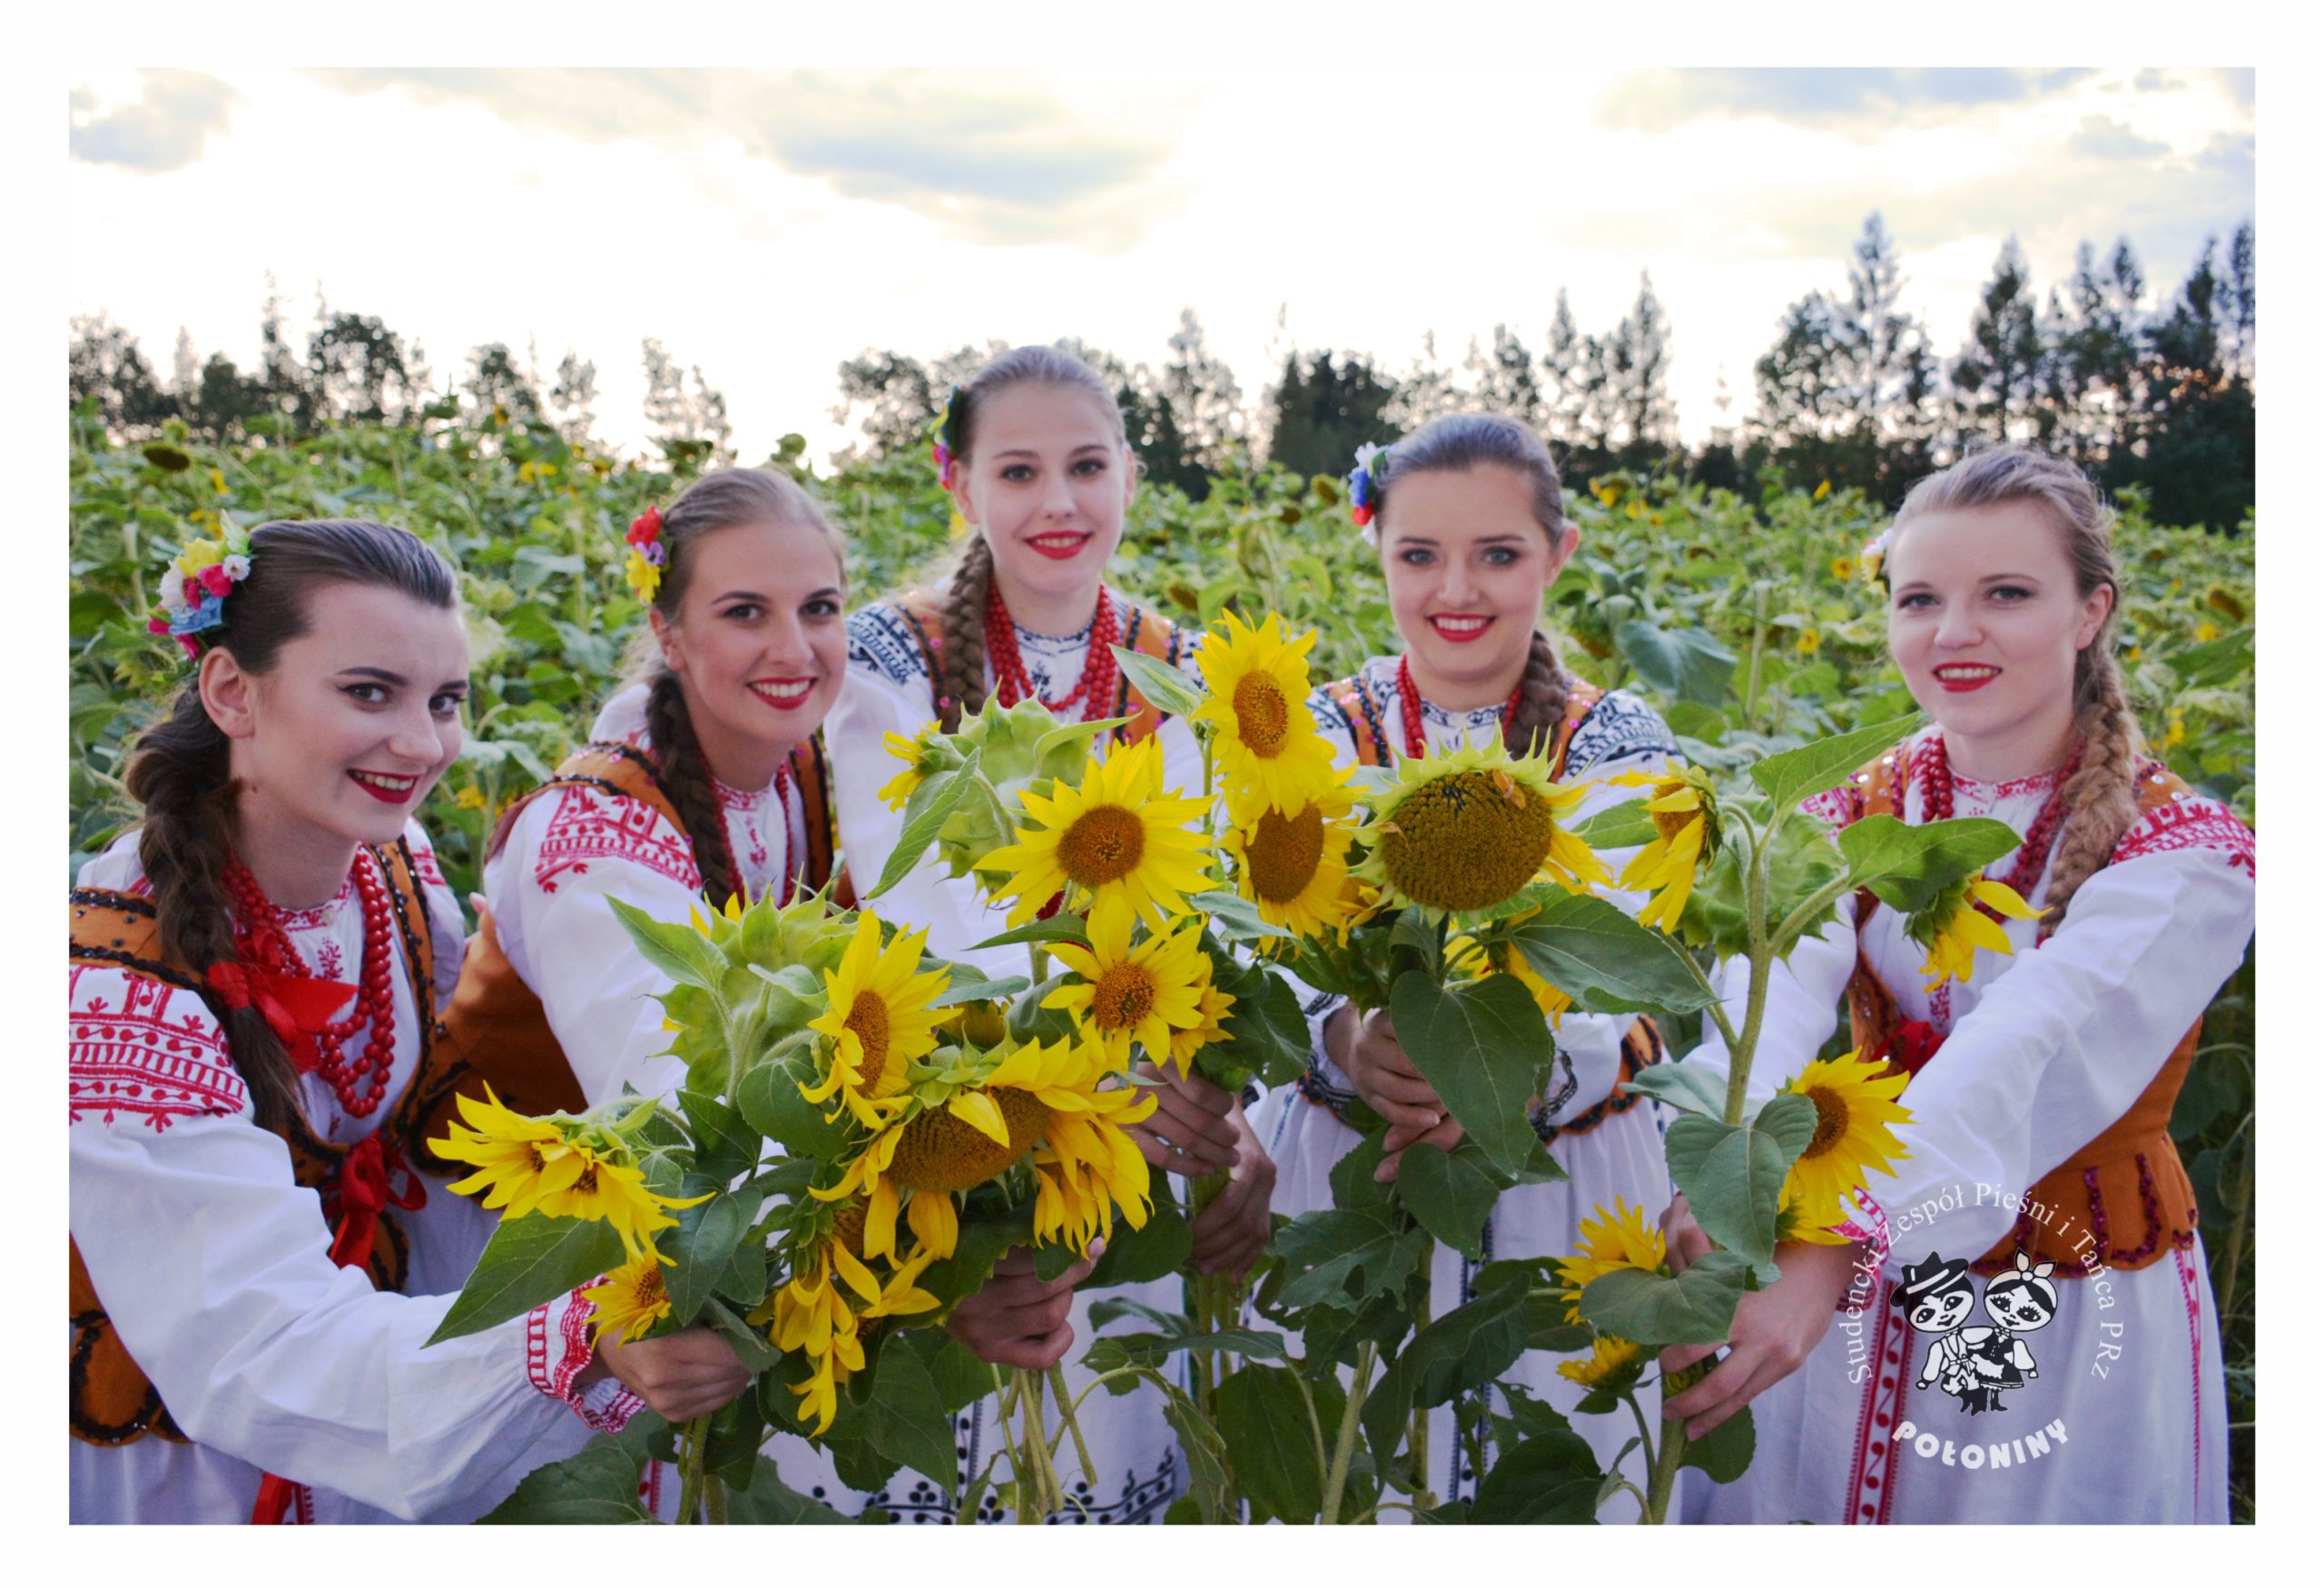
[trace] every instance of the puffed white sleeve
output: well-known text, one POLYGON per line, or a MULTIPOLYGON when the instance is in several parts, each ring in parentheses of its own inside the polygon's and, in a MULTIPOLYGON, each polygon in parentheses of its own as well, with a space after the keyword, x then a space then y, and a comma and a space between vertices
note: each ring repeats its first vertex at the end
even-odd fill
POLYGON ((625 1084, 647 1096, 671 1099, 684 1081, 684 1067, 671 1055, 659 995, 670 991, 670 980, 641 954, 610 905, 616 898, 659 921, 684 922, 700 907, 699 878, 684 834, 642 801, 570 786, 544 792, 518 813, 504 844, 485 868, 485 889, 503 951, 518 975, 541 1001, 547 1021, 591 1107, 620 1095, 625 1084))
POLYGON ((330 1238, 317 1194, 296 1184, 285 1143, 256 1124, 219 1031, 196 995, 128 973, 83 969, 72 979, 69 1229, 118 1336, 192 1439, 293 1481, 321 1485, 406 1518, 419 1519, 493 1483, 576 1411, 598 1427, 619 1427, 638 1403, 610 1378, 582 1394, 573 1386, 590 1356, 586 1324, 590 1304, 574 1295, 479 1334, 426 1346, 453 1298, 376 1292, 363 1271, 336 1267, 328 1257, 330 1238))
POLYGON ((2039 950, 2022 948, 1949 1034, 1939 1055, 1915 1078, 1901 1099, 1914 1117, 1896 1130, 1910 1155, 1869 1190, 1890 1221, 1910 1208, 1915 1228, 1928 1224, 1937 1250, 1970 1253, 1984 1250, 2007 1233, 2016 1216, 1998 1192, 2021 1195, 2126 1113, 2240 962, 2255 926, 2253 879, 2247 863, 2218 849, 2189 848, 2119 861, 2093 875, 2074 894, 2061 927, 2039 950))

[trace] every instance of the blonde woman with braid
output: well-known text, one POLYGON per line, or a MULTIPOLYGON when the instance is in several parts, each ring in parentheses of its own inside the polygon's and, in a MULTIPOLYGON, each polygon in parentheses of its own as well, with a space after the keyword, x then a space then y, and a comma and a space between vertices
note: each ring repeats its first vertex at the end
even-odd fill
MULTIPOLYGON (((1115 395, 1086 363, 1054 347, 1026 346, 1003 353, 953 392, 940 431, 936 465, 972 536, 945 587, 868 604, 849 619, 849 686, 832 713, 830 731, 842 840, 851 875, 867 886, 882 873, 901 834, 901 816, 877 795, 899 768, 886 741, 938 725, 948 733, 992 697, 1008 705, 1038 698, 1065 722, 1128 716, 1108 744, 1159 743, 1166 789, 1201 790, 1200 750, 1186 723, 1162 714, 1124 675, 1111 651, 1116 645, 1189 671, 1196 638, 1103 582, 1137 487, 1137 469, 1115 395)), ((1230 1188, 1195 1222, 1193 1261, 1206 1271, 1245 1271, 1266 1241, 1273 1170, 1244 1119, 1241 1101, 1196 1077, 1172 1076, 1157 1088, 1158 1110, 1133 1132, 1151 1167, 1188 1177, 1230 1169, 1230 1188)), ((1060 1455, 1071 1503, 1056 1521, 1157 1522, 1185 1483, 1184 1458, 1163 1418, 1159 1393, 1146 1386, 1125 1396, 1090 1396, 1078 1411, 1096 1471, 1083 1471, 1072 1447, 1060 1455)), ((1006 908, 986 908, 968 879, 952 879, 933 856, 876 902, 883 916, 927 930, 929 952, 1004 974, 1025 968, 1022 948, 974 949, 1006 928, 1006 908)), ((933 1484, 904 1474, 879 1503, 910 1520, 950 1519, 953 1494, 990 1459, 990 1401, 959 1418, 960 1471, 933 1484)), ((1175 1279, 1078 1297, 1052 1340, 1087 1346, 1089 1301, 1112 1293, 1172 1309, 1184 1302, 1175 1279)), ((810 1482, 786 1466, 785 1480, 832 1498, 843 1493, 833 1479, 810 1482)), ((1075 1362, 1067 1370, 1075 1394, 1090 1381, 1075 1362)), ((1029 1271, 1029 1253, 1007 1258, 1005 1272, 1029 1271)))
MULTIPOLYGON (((1353 481, 1358 516, 1377 547, 1403 654, 1373 657, 1351 678, 1320 686, 1308 703, 1342 765, 1380 765, 1497 736, 1516 752, 1542 747, 1560 782, 1661 770, 1676 757, 1675 741, 1651 706, 1626 690, 1601 691, 1568 676, 1540 621, 1545 597, 1578 545, 1581 530, 1564 516, 1561 481, 1544 443, 1529 427, 1498 415, 1442 417, 1386 449, 1367 451, 1353 481)), ((1565 1256, 1578 1248, 1577 1225, 1600 1207, 1655 1209, 1669 1197, 1654 1110, 1618 1083, 1661 1057, 1658 1034, 1648 1021, 1563 1012, 1553 1022, 1557 1057, 1550 1091, 1531 1109, 1535 1128, 1571 1179, 1516 1188, 1499 1199, 1483 1234, 1485 1259, 1565 1256)), ((1320 995, 1308 1002, 1315 1050, 1301 1086, 1267 1098, 1254 1121, 1280 1173, 1275 1211, 1293 1215, 1332 1206, 1330 1169, 1363 1137, 1339 1116, 1357 1098, 1389 1123, 1387 1179, 1401 1149, 1419 1139, 1450 1149, 1462 1133, 1403 1051, 1385 1010, 1360 1017, 1345 1002, 1320 995)), ((1448 1406, 1432 1414, 1431 1482, 1439 1501, 1473 1498, 1477 1473, 1448 1406)), ((1509 1375, 1539 1398, 1570 1409, 1584 1393, 1545 1353, 1529 1353, 1509 1375)), ((1431 1315, 1442 1316, 1469 1298, 1477 1264, 1441 1245, 1435 1258, 1431 1315)), ((1609 1461, 1633 1431, 1629 1417, 1575 1416, 1574 1426, 1609 1461)), ((1577 819, 1634 794, 1610 787, 1581 806, 1577 819)), ((1626 856, 1608 852, 1617 873, 1626 856)))
MULTIPOLYGON (((1715 1522, 2227 1522, 2226 1410, 2218 1324, 2189 1181, 2167 1128, 2209 1001, 2239 962, 2253 931, 2255 845, 2250 830, 2217 802, 2191 790, 2143 749, 2112 651, 2119 588, 2108 515, 2086 477, 2065 462, 2005 447, 1974 455, 1915 486, 1884 538, 1890 652, 1932 722, 1807 808, 1836 831, 1876 814, 1915 824, 1949 816, 2000 820, 2024 842, 1984 869, 2039 909, 2039 920, 2001 919, 2012 953, 1979 953, 1965 981, 1942 975, 1896 912, 1866 896, 1843 901, 1839 922, 1797 948, 1771 987, 1751 1086, 1762 1093, 1806 1066, 1831 1040, 1844 997, 1854 1046, 1906 1073, 1905 1159, 1865 1195, 1846 1265, 1787 1263, 1782 1282, 1744 1300, 1726 1358, 1669 1407, 1703 1431, 1750 1403, 1759 1455, 1737 1484, 1689 1489, 1689 1515, 1715 1522), (1982 1277, 1989 1318, 1931 1343, 1927 1293, 1982 1277)), ((1706 1248, 1680 1198, 1666 1218, 1674 1264, 1706 1248)), ((1671 1366, 1709 1355, 1710 1347, 1671 1348, 1671 1366)), ((1716 1043, 1689 1060, 1724 1063, 1716 1043)))

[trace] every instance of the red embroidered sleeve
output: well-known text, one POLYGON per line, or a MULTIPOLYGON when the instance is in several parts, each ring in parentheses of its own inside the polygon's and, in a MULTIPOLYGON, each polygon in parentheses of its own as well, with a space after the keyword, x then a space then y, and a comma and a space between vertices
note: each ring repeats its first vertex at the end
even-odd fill
POLYGON ((702 885, 688 841, 680 831, 646 803, 624 797, 606 795, 586 787, 566 786, 554 790, 554 804, 534 863, 534 880, 544 893, 556 893, 560 876, 586 873, 591 863, 606 859, 640 864, 678 882, 692 892, 702 885))
POLYGON ((2111 857, 2110 864, 2157 853, 2197 849, 2216 851, 2230 865, 2256 877, 2256 849, 2253 833, 2218 801, 2201 795, 2191 795, 2143 814, 2126 833, 2111 857))
POLYGON ((68 999, 68 1065, 69 1123, 94 1117, 111 1126, 126 1119, 160 1133, 182 1116, 233 1116, 247 1109, 247 1093, 226 1049, 222 1031, 200 996, 139 973, 97 966, 73 967, 68 999))
POLYGON ((543 1395, 567 1404, 589 1426, 606 1433, 619 1432, 645 1403, 616 1380, 606 1377, 582 1389, 575 1381, 595 1356, 588 1325, 595 1307, 577 1288, 561 1302, 544 1303, 527 1315, 527 1370, 529 1382, 543 1395))
POLYGON ((1803 801, 1799 807, 1802 813, 1820 822, 1835 833, 1862 817, 1864 805, 1864 794, 1861 786, 1849 782, 1803 801))

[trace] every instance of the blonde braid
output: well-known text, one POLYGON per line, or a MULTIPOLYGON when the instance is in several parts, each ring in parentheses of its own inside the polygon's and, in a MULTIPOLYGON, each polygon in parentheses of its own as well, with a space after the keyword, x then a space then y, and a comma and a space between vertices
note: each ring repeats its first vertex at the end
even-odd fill
POLYGON ((2081 764, 2063 793, 2068 814, 2050 882, 2043 901, 2046 910, 2038 935, 2045 941, 2063 922, 2071 901, 2083 883, 2107 864, 2116 845, 2137 818, 2136 778, 2142 739, 2125 697, 2120 670, 2102 634, 2084 653, 2087 672, 2075 724, 2084 739, 2081 764))
POLYGON ((939 721, 943 733, 956 732, 964 715, 976 714, 985 703, 986 617, 993 566, 990 547, 980 532, 971 538, 951 578, 942 606, 942 632, 938 678, 934 681, 939 697, 939 721))

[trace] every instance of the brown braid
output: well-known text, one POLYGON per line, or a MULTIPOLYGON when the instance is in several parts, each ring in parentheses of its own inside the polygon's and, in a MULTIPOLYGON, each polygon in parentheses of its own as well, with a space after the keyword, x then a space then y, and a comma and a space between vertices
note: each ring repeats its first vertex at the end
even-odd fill
POLYGON ((719 906, 740 892, 726 835, 724 820, 711 775, 694 731, 677 674, 665 670, 655 678, 648 691, 645 718, 648 736, 655 754, 661 784, 668 794, 689 839, 704 894, 719 906))
MULTIPOLYGON (((237 784, 229 773, 229 740, 206 713, 197 690, 190 684, 179 693, 169 714, 142 735, 125 773, 124 786, 145 807, 138 842, 140 860, 153 891, 163 958, 200 977, 213 964, 234 962, 239 953, 223 877, 232 853, 237 784)), ((247 1087, 260 1126, 281 1133, 298 1113, 296 1074, 286 1051, 264 1017, 254 1007, 231 1011, 214 1003, 235 1068, 247 1087)))
MULTIPOLYGON (((162 956, 197 977, 240 954, 223 878, 237 843, 239 784, 232 774, 231 743, 202 705, 197 679, 182 687, 167 714, 139 735, 124 772, 124 788, 144 809, 139 837, 139 858, 153 892, 162 956)), ((226 651, 245 675, 261 678, 273 672, 281 646, 308 633, 308 606, 318 588, 340 582, 393 589, 435 607, 454 608, 458 597, 451 570, 440 557, 409 532, 367 521, 321 520, 262 524, 250 531, 251 572, 222 603, 222 626, 207 636, 209 647, 226 651)), ((216 1005, 231 1060, 247 1089, 260 1126, 281 1133, 300 1113, 296 1072, 278 1037, 257 1010, 225 1011, 216 1005)))
POLYGON ((2074 726, 2084 741, 2082 763, 2063 791, 2067 814, 2047 891, 2040 935, 2044 940, 2059 927, 2078 888, 2104 865, 2137 815, 2135 773, 2144 743, 2126 700, 2113 645, 2122 590, 2112 543, 2112 517, 2088 477, 2069 462, 2015 447, 1994 447, 1974 454, 1915 485, 1897 511, 1889 553, 1909 522, 1930 512, 1981 509, 2015 502, 2030 503, 2062 537, 2079 595, 2087 597, 2102 586, 2114 598, 2092 641, 2077 656, 2074 672, 2074 726))
POLYGON ((971 538, 950 582, 942 606, 942 636, 938 677, 932 681, 937 693, 940 727, 947 734, 956 731, 964 716, 980 711, 985 703, 986 619, 993 565, 990 545, 980 533, 971 538))
POLYGON ((1532 634, 1526 666, 1520 681, 1516 708, 1504 725, 1504 742, 1512 753, 1521 755, 1551 742, 1565 714, 1571 679, 1562 669, 1549 635, 1538 627, 1532 634))

